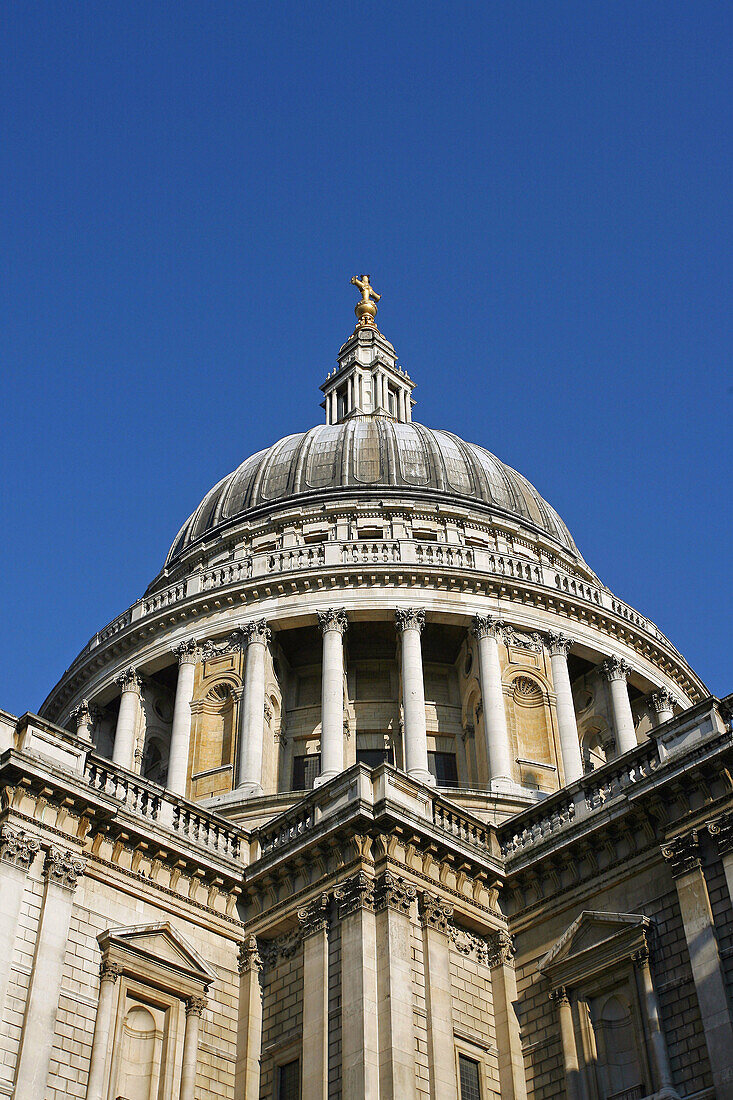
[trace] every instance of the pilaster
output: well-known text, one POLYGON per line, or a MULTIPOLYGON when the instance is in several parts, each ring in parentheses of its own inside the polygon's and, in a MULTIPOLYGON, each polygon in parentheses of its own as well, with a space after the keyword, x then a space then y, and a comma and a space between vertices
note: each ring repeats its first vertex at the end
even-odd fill
POLYGON ((17 930, 17 926, 29 871, 40 845, 38 840, 21 829, 16 829, 5 822, 0 828, 0 940, 3 946, 0 952, 0 1014, 4 1008, 8 985, 12 956, 17 930))
POLYGON ((298 911, 298 918, 303 939, 303 1015, 302 1100, 328 1100, 328 938, 330 901, 327 894, 323 894, 308 906, 298 911))
POLYGON ((360 1100, 372 1100, 379 1096, 379 1041, 377 1013, 376 933, 374 907, 374 883, 363 872, 359 872, 339 886, 334 893, 341 923, 342 1053, 342 1096, 360 1100))
POLYGON ((505 930, 497 930, 490 939, 488 961, 490 967, 498 1056, 499 1077, 502 1100, 526 1100, 527 1094, 519 1022, 516 1015, 517 990, 514 963, 514 946, 510 935, 505 930))
POLYGON ((687 834, 677 836, 662 846, 662 853, 674 878, 705 1036, 717 1100, 733 1100, 733 1071, 731 1067, 731 1053, 733 1049, 733 1031, 710 902, 702 866, 698 831, 694 830, 687 834))
POLYGON ((443 1100, 457 1100, 457 1088, 454 1046, 454 1029, 450 964, 450 927, 453 917, 453 906, 423 890, 419 897, 419 910, 422 929, 428 1038, 428 1054, 431 1089, 431 1096, 443 1100))
POLYGON ((248 934, 240 948, 239 961, 239 1007, 235 1072, 235 1094, 239 1100, 260 1100, 260 1068, 262 1025, 262 990, 260 976, 263 966, 256 937, 248 934))
POLYGON ((74 894, 78 880, 85 870, 85 861, 75 853, 52 845, 46 853, 43 874, 45 883, 34 957, 26 1004, 15 1086, 15 1095, 19 1097, 44 1097, 55 1034, 55 1025, 74 894))
POLYGON ((376 881, 374 904, 376 915, 377 986, 379 1028, 379 1073, 380 1095, 387 1097, 398 1097, 402 1100, 414 1100, 416 1078, 414 1016, 412 973, 411 913, 416 894, 415 887, 387 870, 376 881))

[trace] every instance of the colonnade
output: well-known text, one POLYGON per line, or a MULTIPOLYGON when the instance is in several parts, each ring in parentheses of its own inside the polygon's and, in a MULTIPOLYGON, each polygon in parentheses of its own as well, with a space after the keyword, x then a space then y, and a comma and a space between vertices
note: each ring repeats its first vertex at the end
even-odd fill
MULTIPOLYGON (((493 615, 474 615, 471 629, 477 641, 479 673, 484 719, 485 750, 491 791, 516 791, 498 645, 505 624, 493 615)), ((246 796, 262 794, 266 659, 266 651, 272 635, 264 619, 247 624, 240 633, 245 656, 244 681, 241 696, 239 749, 235 772, 236 787, 246 796)), ((429 771, 421 636, 426 619, 422 608, 396 608, 395 623, 400 638, 402 689, 404 770, 414 779, 431 784, 435 782, 429 771)), ((344 679, 344 638, 348 625, 345 609, 330 608, 317 614, 323 638, 321 708, 321 773, 316 784, 325 783, 343 771, 344 679)), ((579 779, 583 772, 579 736, 567 661, 574 640, 561 632, 547 632, 543 639, 549 653, 556 704, 557 726, 565 785, 579 779)), ((189 758, 195 667, 201 656, 200 644, 190 639, 173 649, 179 663, 171 736, 167 786, 175 793, 185 795, 189 758)), ((627 753, 637 742, 627 685, 630 666, 623 659, 609 656, 599 667, 608 682, 617 754, 627 753)), ((121 694, 112 761, 125 769, 132 769, 136 726, 141 694, 141 678, 133 667, 118 676, 121 694)), ((673 718, 674 699, 666 688, 661 688, 649 698, 659 724, 673 718)), ((89 730, 89 708, 88 704, 76 709, 79 730, 89 730)))

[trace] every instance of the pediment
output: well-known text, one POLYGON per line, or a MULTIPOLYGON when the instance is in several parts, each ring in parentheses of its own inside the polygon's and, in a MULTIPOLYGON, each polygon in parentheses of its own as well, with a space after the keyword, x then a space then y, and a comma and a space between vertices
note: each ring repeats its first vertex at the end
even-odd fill
POLYGON ((641 914, 611 913, 584 911, 567 929, 538 965, 540 972, 557 970, 593 956, 604 958, 624 952, 624 945, 642 942, 644 932, 650 923, 649 919, 641 914))
POLYGON ((167 922, 162 923, 111 929, 97 936, 103 954, 123 958, 128 957, 148 967, 163 968, 207 985, 215 980, 216 974, 181 934, 167 922))

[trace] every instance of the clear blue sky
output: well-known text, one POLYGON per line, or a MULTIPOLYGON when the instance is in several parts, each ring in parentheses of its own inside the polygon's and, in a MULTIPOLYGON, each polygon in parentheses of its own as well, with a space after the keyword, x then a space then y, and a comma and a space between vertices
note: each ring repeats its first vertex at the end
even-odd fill
POLYGON ((157 571, 178 528, 209 487, 251 452, 321 420, 318 387, 354 324, 352 274, 368 270, 381 294, 380 324, 418 385, 417 419, 481 443, 529 477, 566 520, 589 563, 615 592, 659 623, 716 694, 733 691, 731 648, 733 509, 731 505, 731 132, 733 7, 728 3, 351 3, 20 2, 5 5, 1 52, 3 274, 0 282, 3 370, 0 708, 34 711, 89 636, 137 598, 157 571))

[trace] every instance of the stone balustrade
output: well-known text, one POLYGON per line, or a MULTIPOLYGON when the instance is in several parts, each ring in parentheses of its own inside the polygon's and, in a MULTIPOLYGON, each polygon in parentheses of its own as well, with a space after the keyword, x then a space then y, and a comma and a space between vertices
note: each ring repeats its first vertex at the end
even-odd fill
POLYGON ((204 809, 196 808, 155 784, 137 776, 133 776, 109 762, 90 756, 84 770, 84 780, 95 790, 124 806, 130 813, 171 830, 182 838, 202 846, 214 854, 235 860, 243 859, 246 854, 247 833, 204 809))

